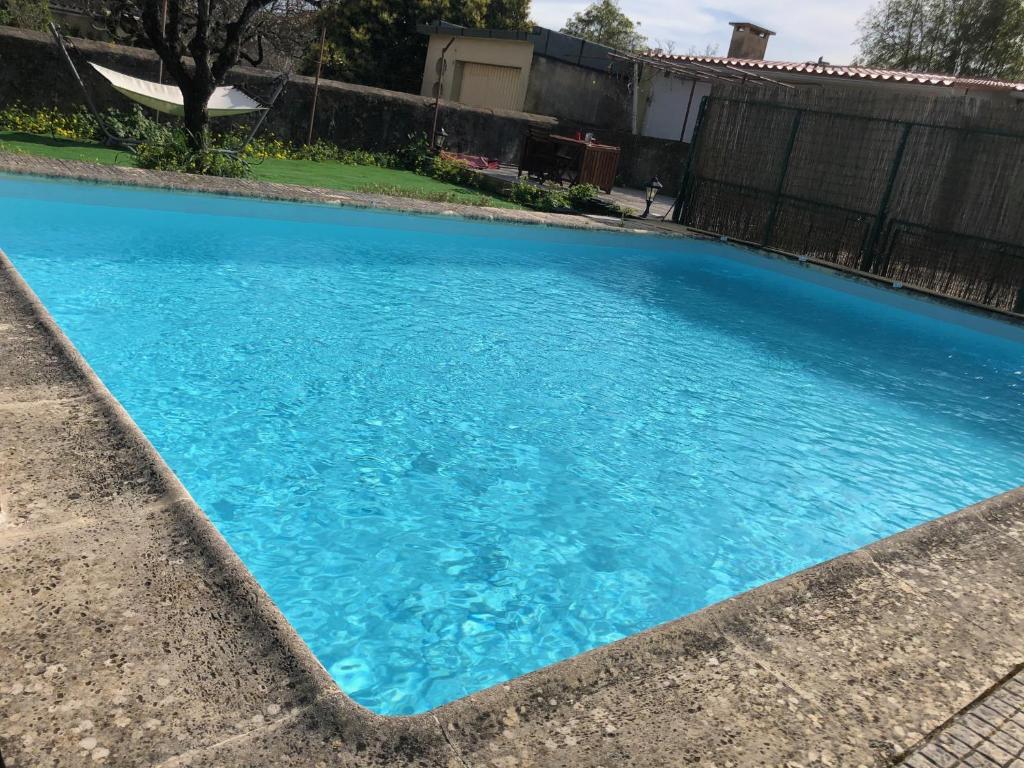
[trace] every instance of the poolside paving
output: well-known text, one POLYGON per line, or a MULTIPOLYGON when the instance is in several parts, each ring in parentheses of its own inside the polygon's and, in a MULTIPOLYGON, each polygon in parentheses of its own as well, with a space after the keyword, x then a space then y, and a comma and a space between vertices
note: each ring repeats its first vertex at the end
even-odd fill
POLYGON ((911 768, 1024 768, 1024 673, 1018 672, 963 713, 957 716, 904 761, 903 766, 911 768))
MULTIPOLYGON (((516 766, 846 766, 1017 765, 1024 731, 1020 669, 1024 659, 1024 491, 1019 489, 645 632, 411 718, 385 718, 366 711, 341 692, 127 415, 82 360, 6 259, 0 256, 0 751, 6 766, 419 766, 512 768, 516 766)), ((187 189, 209 181, 187 177, 170 181, 187 189)))

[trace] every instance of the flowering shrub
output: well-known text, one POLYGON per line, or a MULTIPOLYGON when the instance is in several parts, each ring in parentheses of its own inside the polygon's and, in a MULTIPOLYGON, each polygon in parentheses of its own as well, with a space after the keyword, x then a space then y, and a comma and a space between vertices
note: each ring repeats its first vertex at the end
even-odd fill
POLYGON ((0 112, 0 131, 10 131, 46 135, 56 138, 71 139, 93 139, 98 131, 98 126, 92 115, 83 107, 69 114, 60 111, 53 107, 30 111, 16 103, 0 112))
POLYGON ((429 175, 438 180, 473 188, 480 186, 480 176, 471 169, 464 162, 439 155, 432 158, 429 175))
MULTIPOLYGON (((273 136, 255 138, 245 146, 241 153, 245 158, 254 160, 277 159, 291 159, 294 149, 286 142, 273 136)), ((240 130, 236 130, 216 137, 217 142, 226 146, 240 146, 245 140, 247 133, 240 130)))

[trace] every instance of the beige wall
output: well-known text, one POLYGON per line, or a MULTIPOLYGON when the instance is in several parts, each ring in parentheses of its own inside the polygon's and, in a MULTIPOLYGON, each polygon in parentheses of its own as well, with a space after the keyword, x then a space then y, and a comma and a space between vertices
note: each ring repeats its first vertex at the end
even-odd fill
MULTIPOLYGON (((481 107, 519 111, 523 109, 533 56, 533 43, 513 40, 456 36, 445 56, 447 66, 441 80, 442 98, 481 107)), ((436 66, 443 49, 454 37, 446 35, 430 35, 420 95, 432 97, 438 79, 436 66)))

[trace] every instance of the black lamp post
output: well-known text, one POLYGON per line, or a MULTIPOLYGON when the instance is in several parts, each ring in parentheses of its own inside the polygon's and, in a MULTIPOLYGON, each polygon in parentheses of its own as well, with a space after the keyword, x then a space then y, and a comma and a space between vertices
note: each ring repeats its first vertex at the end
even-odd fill
POLYGON ((644 213, 642 214, 642 218, 647 218, 649 214, 652 203, 659 190, 663 188, 662 184, 655 175, 647 184, 645 189, 646 201, 646 207, 644 213))
POLYGON ((442 151, 448 138, 448 133, 442 126, 434 137, 434 150, 438 152, 442 151))

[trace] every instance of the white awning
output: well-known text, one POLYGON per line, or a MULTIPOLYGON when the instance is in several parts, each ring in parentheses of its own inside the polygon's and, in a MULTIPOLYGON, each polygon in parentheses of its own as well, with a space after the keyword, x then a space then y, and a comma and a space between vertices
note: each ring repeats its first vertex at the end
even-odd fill
MULTIPOLYGON (((119 92, 135 102, 154 109, 161 113, 180 116, 184 114, 182 93, 177 86, 157 83, 129 76, 89 62, 91 66, 119 92)), ((208 112, 211 117, 238 115, 265 109, 261 104, 233 86, 223 86, 215 89, 208 103, 208 112)))

